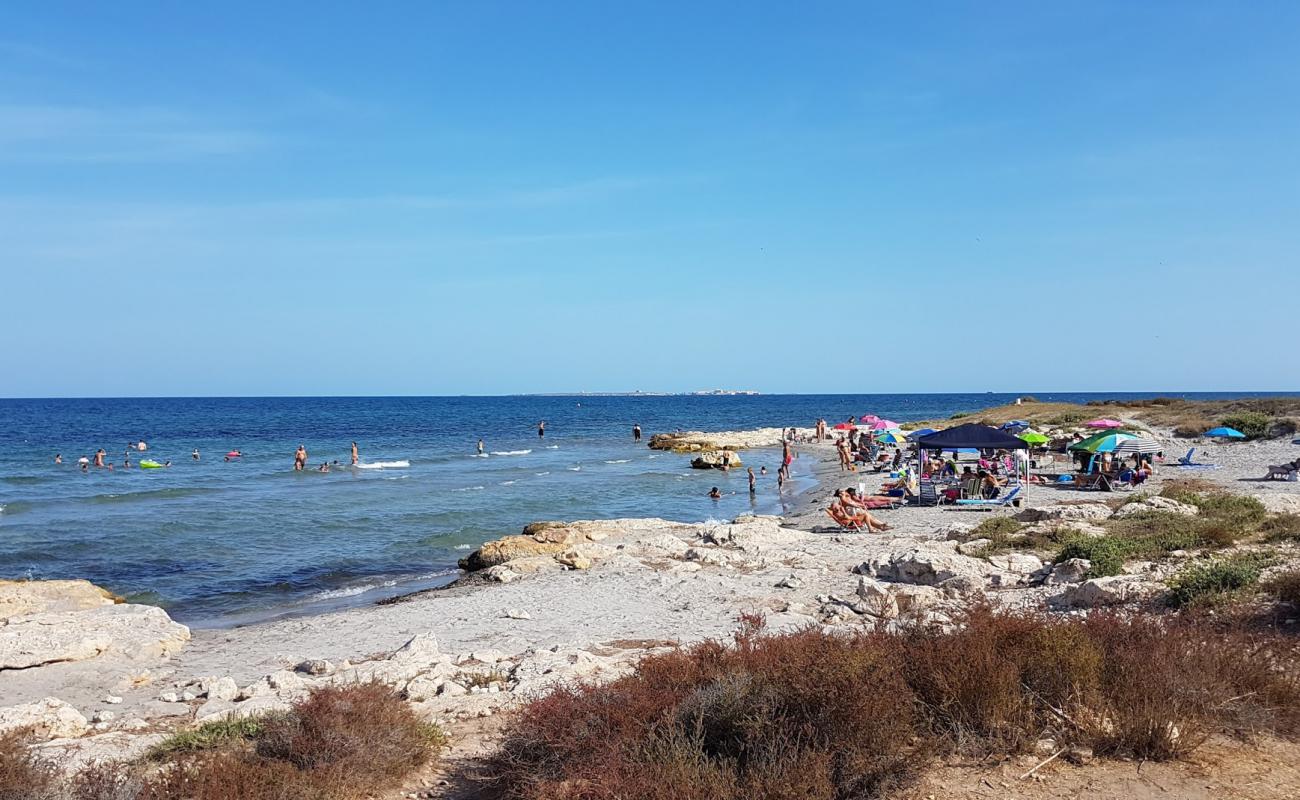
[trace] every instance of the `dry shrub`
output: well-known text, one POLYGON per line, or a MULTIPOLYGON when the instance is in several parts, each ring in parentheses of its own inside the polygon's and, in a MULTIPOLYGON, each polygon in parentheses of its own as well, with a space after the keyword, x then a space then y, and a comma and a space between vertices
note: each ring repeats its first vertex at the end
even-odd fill
POLYGON ((0 800, 54 800, 59 786, 58 774, 50 765, 35 759, 26 746, 26 731, 13 731, 0 736, 0 800))
POLYGON ((253 800, 319 800, 323 798, 352 798, 398 786, 402 778, 427 761, 433 753, 433 731, 418 719, 404 700, 386 685, 371 683, 317 689, 284 714, 265 718, 249 737, 225 737, 213 749, 177 750, 165 757, 164 767, 148 777, 137 800, 221 800, 238 797, 253 800))
POLYGON ((916 729, 916 710, 900 669, 896 641, 881 634, 832 638, 814 630, 780 636, 743 635, 732 648, 713 642, 643 660, 634 674, 602 687, 566 686, 522 709, 494 760, 495 769, 513 796, 532 798, 797 798, 873 797, 913 777, 925 756, 909 744, 916 729))
POLYGON ((1262 587, 1279 602, 1288 603, 1300 609, 1300 570, 1291 570, 1271 576, 1262 587))
POLYGON ((1091 745, 1102 753, 1161 760, 1185 755, 1213 733, 1300 732, 1300 659, 1286 638, 1214 627, 1200 617, 1134 618, 1098 613, 1085 619, 1003 614, 976 607, 953 631, 914 625, 897 634, 830 635, 816 630, 767 637, 747 630, 732 647, 710 642, 644 660, 633 674, 603 686, 569 685, 524 707, 508 728, 502 747, 489 764, 506 796, 526 800, 670 800, 729 800, 754 797, 817 800, 877 797, 908 781, 936 754, 960 752, 982 754, 1026 752, 1042 735, 1091 745))

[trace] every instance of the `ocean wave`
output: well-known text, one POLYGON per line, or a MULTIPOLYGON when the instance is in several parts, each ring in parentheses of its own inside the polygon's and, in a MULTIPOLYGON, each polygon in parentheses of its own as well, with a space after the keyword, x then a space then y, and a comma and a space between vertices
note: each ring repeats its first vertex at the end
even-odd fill
POLYGON ((500 451, 491 451, 491 455, 500 456, 518 456, 530 454, 533 450, 529 449, 522 449, 524 450, 500 451))
POLYGON ((460 492, 482 490, 486 488, 485 486, 479 485, 477 486, 473 486, 456 488, 451 491, 460 492))
POLYGON ((117 493, 109 493, 80 498, 83 502, 97 504, 121 503, 155 499, 174 499, 220 492, 221 489, 210 487, 172 487, 135 492, 117 493))
POLYGON ((474 549, 474 545, 465 543, 467 544, 460 544, 453 547, 452 549, 459 551, 466 551, 474 549))
POLYGON ((582 467, 580 466, 576 466, 567 468, 570 471, 581 471, 582 467))
POLYGON ((561 449, 559 445, 549 445, 551 446, 546 446, 545 449, 553 450, 557 449, 561 449))
POLYGON ((359 595, 374 589, 391 587, 397 585, 397 580, 388 580, 376 583, 369 583, 335 589, 321 591, 311 595, 309 599, 315 601, 344 598, 359 595))
POLYGON ((388 476, 384 476, 384 480, 402 480, 407 479, 411 476, 404 474, 402 475, 388 476))
POLYGON ((489 457, 487 453, 476 453, 471 455, 468 457, 479 458, 485 458, 489 457))
POLYGON ((503 481, 498 485, 504 486, 508 486, 513 485, 518 481, 512 480, 503 481))
POLYGON ((551 473, 548 471, 545 471, 541 472, 534 473, 537 477, 549 475, 551 473))
POLYGON ((617 460, 607 460, 603 463, 610 464, 618 464, 629 463, 631 459, 619 459, 617 460))
POLYGON ((365 463, 360 463, 353 466, 358 469, 378 469, 401 468, 406 468, 410 466, 409 460, 401 459, 403 460, 385 461, 380 461, 365 463))

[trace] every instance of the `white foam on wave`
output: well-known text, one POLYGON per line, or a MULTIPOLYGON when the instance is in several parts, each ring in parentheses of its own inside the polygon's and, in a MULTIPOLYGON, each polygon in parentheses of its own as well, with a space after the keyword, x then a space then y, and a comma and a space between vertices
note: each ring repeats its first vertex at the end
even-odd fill
POLYGON ((385 461, 380 461, 356 464, 354 468, 361 469, 383 469, 406 468, 410 466, 409 460, 401 459, 403 460, 385 461))
POLYGON ((470 457, 479 458, 485 458, 489 457, 487 453, 478 453, 470 455, 470 457))
POLYGON ((556 450, 554 449, 559 449, 560 445, 552 445, 550 446, 546 446, 545 449, 556 450))
POLYGON ((514 480, 510 480, 508 481, 504 481, 499 484, 499 485, 506 486, 513 485, 517 482, 514 480))
POLYGON ((406 479, 411 476, 404 474, 402 475, 388 476, 384 476, 384 479, 389 480, 402 480, 406 479))
POLYGON ((485 489, 485 486, 480 485, 478 486, 473 486, 457 488, 453 489, 453 491, 461 492, 470 491, 481 490, 485 489))
POLYGON ((397 584, 397 580, 390 580, 377 583, 371 583, 322 591, 311 595, 311 600, 324 600, 344 598, 358 595, 374 589, 391 587, 397 584))
POLYGON ((470 544, 459 544, 452 549, 459 551, 468 550, 472 550, 474 546, 470 544))
POLYGON ((570 471, 579 471, 582 469, 581 466, 576 466, 567 468, 570 471))
POLYGON ((491 455, 500 456, 518 456, 530 454, 533 450, 529 449, 522 449, 524 450, 500 451, 491 451, 491 455))
POLYGON ((548 471, 544 471, 535 473, 534 472, 535 476, 545 476, 550 474, 550 472, 548 471))
POLYGON ((618 464, 629 463, 631 459, 620 459, 618 460, 607 460, 603 463, 610 464, 618 464))

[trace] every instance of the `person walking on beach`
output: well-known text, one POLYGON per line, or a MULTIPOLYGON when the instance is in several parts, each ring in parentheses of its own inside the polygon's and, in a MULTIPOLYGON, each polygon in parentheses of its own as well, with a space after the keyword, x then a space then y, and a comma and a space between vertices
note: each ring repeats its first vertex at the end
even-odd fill
POLYGON ((639 443, 641 440, 641 429, 639 424, 634 424, 632 429, 633 437, 635 443, 639 443))
POLYGON ((294 465, 294 471, 301 471, 305 469, 308 458, 308 453, 303 444, 300 444, 295 454, 294 465))
POLYGON ((756 477, 752 467, 748 467, 747 470, 748 487, 750 495, 752 496, 756 494, 756 477))
POLYGON ((546 421, 539 421, 537 430, 539 438, 543 438, 545 434, 546 421))
POLYGON ((357 466, 359 462, 359 456, 357 443, 354 440, 351 445, 351 466, 357 466))
POLYGON ((477 442, 477 454, 481 456, 485 453, 485 447, 483 439, 479 438, 477 442))

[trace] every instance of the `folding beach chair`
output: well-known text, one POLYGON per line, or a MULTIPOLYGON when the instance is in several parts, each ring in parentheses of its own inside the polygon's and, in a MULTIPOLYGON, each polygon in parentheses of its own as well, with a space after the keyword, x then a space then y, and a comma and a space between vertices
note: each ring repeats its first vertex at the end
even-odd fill
POLYGON ((943 501, 933 481, 926 480, 919 483, 919 493, 917 496, 917 505, 922 506, 937 506, 943 501))
POLYGON ((1189 449, 1186 455, 1178 459, 1178 467, 1186 469, 1217 469, 1218 465, 1206 463, 1194 462, 1192 459, 1196 448, 1189 449))
POLYGON ((992 510, 996 508, 1012 507, 1014 503, 1018 498, 1021 491, 1021 486, 1015 485, 996 499, 958 499, 955 504, 958 508, 985 510, 992 510))

